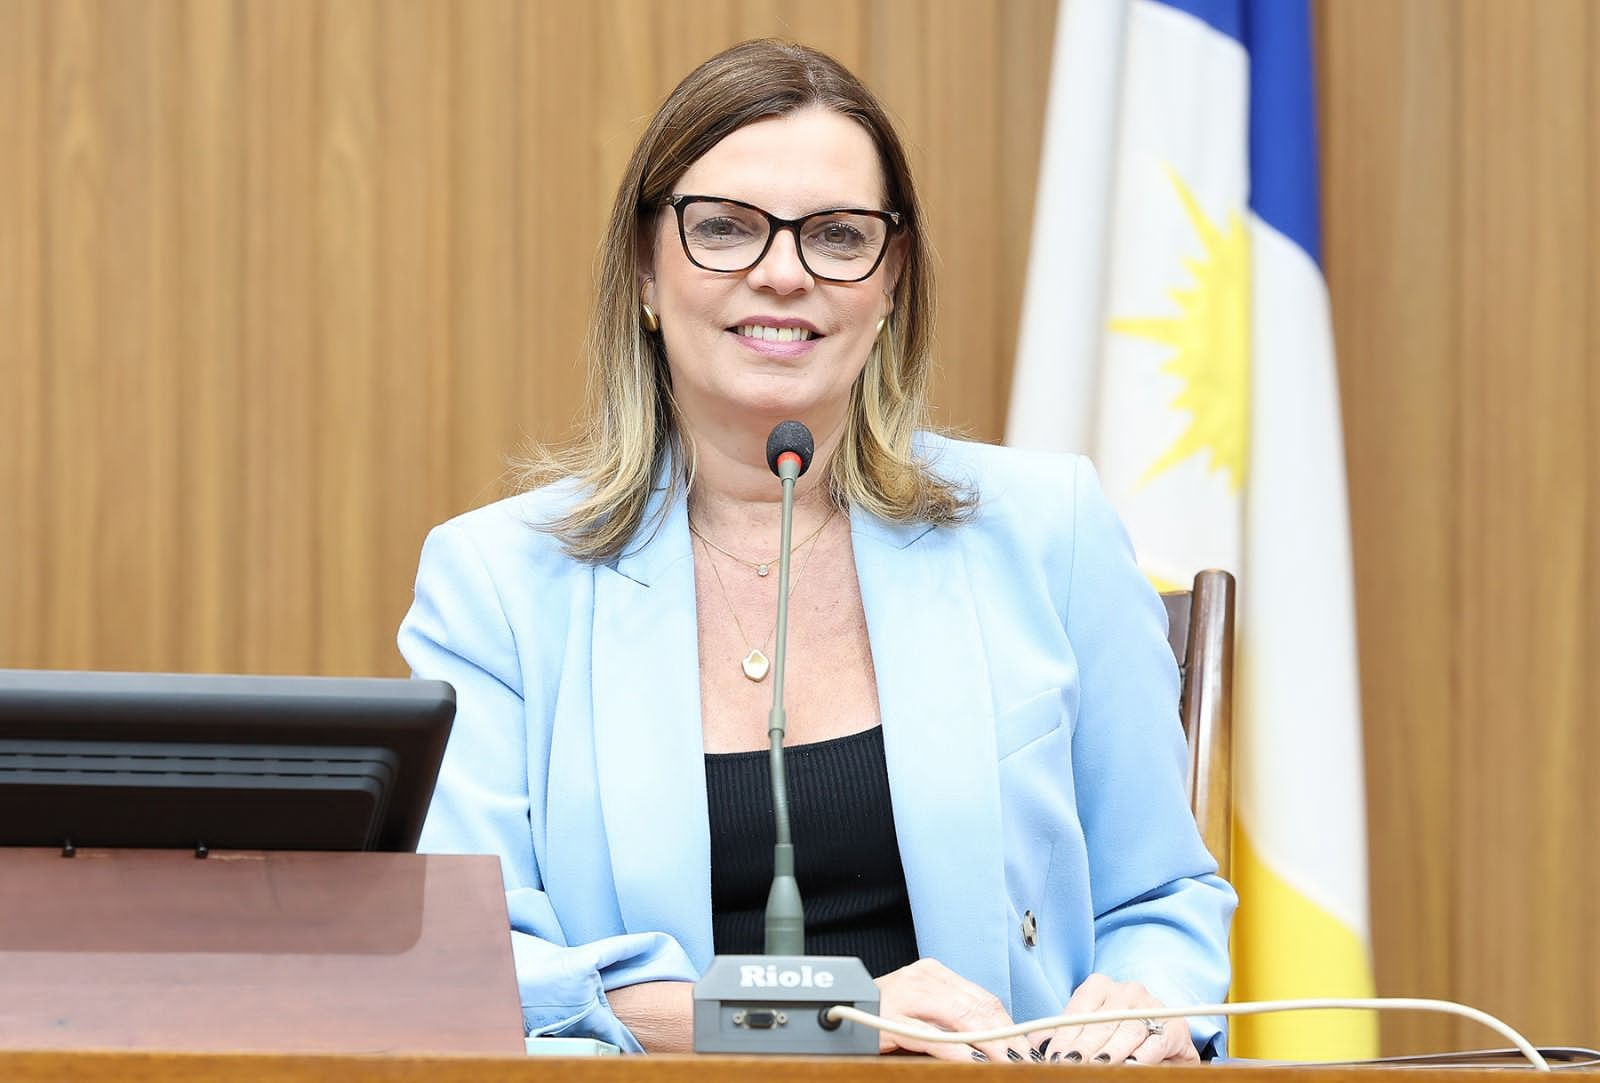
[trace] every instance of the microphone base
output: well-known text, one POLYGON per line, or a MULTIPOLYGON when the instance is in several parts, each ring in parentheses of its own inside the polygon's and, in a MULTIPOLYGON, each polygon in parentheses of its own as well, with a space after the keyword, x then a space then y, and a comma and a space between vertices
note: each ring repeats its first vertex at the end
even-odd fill
POLYGON ((846 1005, 877 1014, 880 1002, 878 989, 862 961, 856 958, 788 955, 717 955, 693 989, 694 1052, 699 1053, 734 1053, 750 1055, 875 1055, 879 1049, 878 1032, 851 1022, 840 1022, 831 1029, 824 1026, 821 1013, 830 1006, 846 1005))

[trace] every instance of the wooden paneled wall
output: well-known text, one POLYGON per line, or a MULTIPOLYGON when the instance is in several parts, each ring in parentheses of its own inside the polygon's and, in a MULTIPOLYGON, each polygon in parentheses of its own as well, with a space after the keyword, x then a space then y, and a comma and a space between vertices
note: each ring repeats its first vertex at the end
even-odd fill
POLYGON ((830 50, 875 87, 903 125, 937 238, 943 305, 939 399, 944 420, 998 438, 1020 301, 1054 14, 1054 0, 846 0, 534 2, 483 0, 6 0, 0 3, 0 430, 0 665, 391 674, 403 671, 393 643, 426 527, 499 494, 506 460, 524 440, 566 436, 583 386, 578 357, 596 241, 625 161, 654 106, 697 63, 733 41, 772 33, 830 50))
MULTIPOLYGON (((1600 936, 1595 919, 1600 878, 1600 426, 1600 9, 1593 0, 1407 0, 1404 4, 1324 0, 1319 9, 1326 268, 1333 302, 1347 434, 1369 787, 1375 946, 1379 987, 1388 992, 1451 996, 1504 1016, 1536 1040, 1600 1045, 1600 936)), ((1410 1017, 1385 1024, 1386 1043, 1398 1050, 1493 1042, 1493 1035, 1470 1024, 1410 1017)))
MULTIPOLYGON (((1001 435, 1032 203, 1055 0, 95 0, 0 0, 0 665, 271 672, 400 673, 392 643, 426 526, 499 494, 506 458, 522 440, 565 434, 582 387, 577 358, 593 247, 620 168, 652 108, 682 73, 727 42, 775 32, 831 50, 883 94, 911 144, 941 258, 941 417, 988 439, 1001 435)), ((1600 4, 1590 0, 1319 0, 1327 269, 1334 302, 1348 440, 1367 736, 1375 942, 1381 991, 1460 998, 1505 1015, 1539 1039, 1600 1043, 1600 937, 1588 915, 1599 892, 1600 724, 1600 440, 1589 420, 1600 412, 1600 69, 1600 4)), ((1488 1042, 1474 1027, 1408 1016, 1384 1025, 1389 1050, 1488 1042)))

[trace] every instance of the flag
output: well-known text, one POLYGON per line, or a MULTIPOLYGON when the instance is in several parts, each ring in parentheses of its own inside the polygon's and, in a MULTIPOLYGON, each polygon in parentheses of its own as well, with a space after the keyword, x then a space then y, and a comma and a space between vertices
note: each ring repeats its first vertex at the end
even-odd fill
MULTIPOLYGON (((1225 567, 1239 579, 1234 718, 1235 828, 1232 877, 1242 899, 1233 930, 1233 1000, 1372 995, 1364 801, 1347 498, 1331 323, 1321 258, 1308 0, 1064 0, 1058 18, 1040 181, 1007 434, 1013 446, 1087 452, 1131 533, 1143 569, 1163 589, 1188 585, 1200 568, 1225 567)), ((1236 1019, 1229 1051, 1234 1056, 1340 1060, 1376 1054, 1376 1022, 1365 1013, 1296 1014, 1236 1019)))

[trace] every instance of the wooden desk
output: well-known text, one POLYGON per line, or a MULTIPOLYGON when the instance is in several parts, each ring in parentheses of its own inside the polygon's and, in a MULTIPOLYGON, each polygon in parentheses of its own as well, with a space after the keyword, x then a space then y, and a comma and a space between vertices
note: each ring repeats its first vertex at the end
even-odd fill
MULTIPOLYGON (((522 1055, 522 1024, 499 861, 492 857, 363 853, 215 853, 203 860, 175 851, 92 850, 69 859, 49 850, 0 848, 0 1050, 232 1050, 522 1055)), ((124 1051, 126 1065, 142 1063, 124 1051)))
MULTIPOLYGON (((907 1083, 919 1079, 1018 1080, 1073 1079, 1081 1083, 1172 1083, 1175 1073, 1199 1073, 1216 1083, 1370 1083, 1374 1073, 1400 1069, 1333 1067, 1328 1068, 1099 1066, 1007 1066, 954 1064, 910 1057, 849 1059, 658 1056, 568 1059, 512 1057, 361 1057, 326 1055, 51 1052, 0 1053, 0 1078, 12 1083, 70 1080, 91 1083, 400 1083, 740 1083, 907 1083)), ((1405 1083, 1507 1083, 1504 1069, 1403 1069, 1405 1083)), ((1518 1072, 1516 1078, 1529 1079, 1532 1073, 1518 1072)))

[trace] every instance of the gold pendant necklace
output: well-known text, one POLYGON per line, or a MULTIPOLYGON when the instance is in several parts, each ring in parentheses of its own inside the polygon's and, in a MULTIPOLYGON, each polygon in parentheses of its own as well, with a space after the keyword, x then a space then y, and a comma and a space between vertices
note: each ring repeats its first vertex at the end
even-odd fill
MULTIPOLYGON (((776 556, 765 561, 754 561, 741 557, 722 547, 703 534, 690 518, 688 525, 691 532, 706 545, 727 557, 755 570, 758 577, 767 577, 773 564, 780 559, 776 556)), ((818 527, 810 534, 791 548, 796 551, 802 548, 815 539, 828 524, 834 516, 836 508, 830 508, 829 513, 818 527)))
MULTIPOLYGON (((746 678, 753 682, 762 682, 770 671, 771 662, 765 650, 776 629, 776 618, 773 627, 760 646, 751 646, 747 654, 741 659, 741 668, 746 678)), ((717 547, 695 529, 694 534, 706 548, 707 561, 713 573, 714 578, 735 622, 740 638, 749 644, 750 638, 743 628, 742 623, 729 595, 710 550, 715 549, 732 559, 747 563, 736 556, 717 547)), ((817 547, 813 545, 807 552, 804 560, 791 581, 789 593, 791 599, 800 579, 817 547)), ((801 546, 810 545, 834 516, 831 510, 821 526, 802 542, 801 546)), ((765 576, 767 572, 758 570, 758 574, 765 576)))
POLYGON ((770 668, 770 661, 761 648, 753 647, 741 662, 742 669, 746 677, 752 681, 759 682, 764 679, 770 668))

